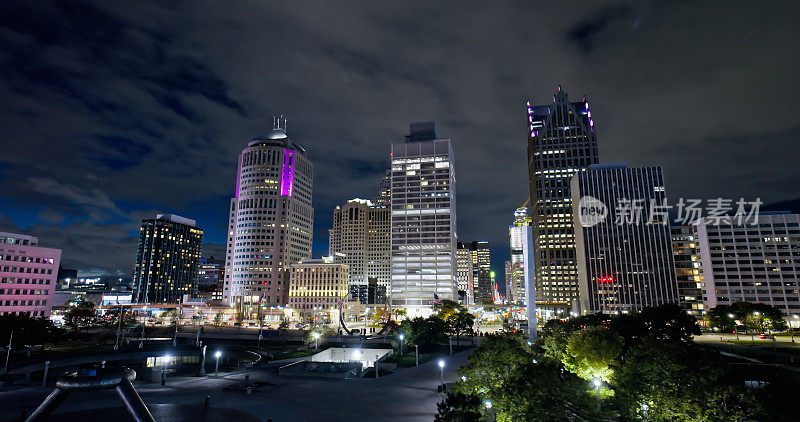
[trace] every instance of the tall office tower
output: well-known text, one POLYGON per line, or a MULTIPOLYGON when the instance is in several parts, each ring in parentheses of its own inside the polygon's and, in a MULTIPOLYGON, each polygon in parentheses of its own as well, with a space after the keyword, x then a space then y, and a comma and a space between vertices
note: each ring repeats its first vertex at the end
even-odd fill
POLYGON ((481 304, 492 303, 494 298, 492 293, 493 289, 491 277, 489 241, 473 241, 471 242, 459 242, 459 247, 468 250, 471 256, 473 265, 473 295, 475 304, 481 304))
POLYGON ((528 101, 528 157, 532 228, 534 239, 535 274, 537 298, 540 307, 552 309, 569 307, 577 305, 578 291, 578 280, 570 187, 570 177, 598 162, 597 140, 588 102, 585 97, 580 102, 569 102, 566 92, 559 86, 551 104, 532 106, 528 101))
POLYGON ((0 315, 26 315, 32 317, 40 317, 49 318, 53 303, 61 255, 61 250, 42 247, 38 246, 38 238, 31 236, 4 232, 0 232, 0 315))
POLYGON ((690 314, 697 317, 701 317, 704 310, 703 299, 704 288, 701 264, 698 251, 696 234, 694 226, 677 226, 671 228, 673 254, 680 305, 690 314))
POLYGON ((705 287, 704 297, 706 309, 742 301, 754 303, 766 303, 780 308, 788 316, 787 320, 795 326, 800 313, 800 220, 800 214, 763 212, 747 221, 742 219, 738 220, 715 222, 706 217, 698 220, 695 229, 705 287))
POLYGON ((380 181, 378 185, 378 191, 377 195, 373 197, 372 201, 373 205, 383 207, 390 207, 391 203, 391 171, 387 170, 384 176, 380 181))
POLYGON ((306 150, 286 136, 286 120, 278 117, 272 131, 265 135, 252 138, 239 157, 235 197, 231 200, 223 296, 224 300, 238 306, 250 319, 259 314, 258 307, 281 306, 287 304, 290 265, 311 256, 314 214, 312 204, 313 165, 306 156, 306 150))
POLYGON ((390 216, 388 207, 382 206, 375 206, 369 201, 356 198, 341 206, 337 206, 334 211, 333 224, 329 234, 329 255, 333 257, 334 262, 345 264, 349 267, 349 291, 352 298, 366 304, 369 297, 369 280, 373 279, 384 291, 388 288, 390 279, 390 216))
POLYGON ((138 303, 172 303, 181 302, 182 296, 196 294, 196 283, 203 236, 203 230, 195 226, 197 221, 170 214, 158 214, 155 219, 142 219, 139 238, 137 256, 133 277, 134 300, 138 303))
POLYGON ((462 304, 469 305, 474 304, 474 270, 475 266, 473 260, 472 251, 463 242, 457 242, 457 274, 458 296, 462 304))
POLYGON ((506 286, 506 295, 510 304, 524 304, 526 299, 525 273, 524 257, 523 253, 526 231, 530 227, 532 219, 528 215, 526 207, 519 207, 514 214, 514 221, 513 225, 509 227, 509 234, 511 257, 507 271, 506 286))
POLYGON ((628 168, 617 165, 593 166, 587 171, 575 174, 571 180, 572 200, 576 240, 581 312, 588 313, 598 312, 613 313, 638 311, 646 307, 678 302, 678 297, 668 215, 665 206, 666 196, 661 167, 628 168))
POLYGON ((410 124, 410 133, 403 143, 391 143, 392 166, 391 174, 391 305, 406 307, 410 316, 430 313, 435 298, 457 300, 456 261, 456 184, 453 149, 450 140, 437 138, 435 122, 410 124))

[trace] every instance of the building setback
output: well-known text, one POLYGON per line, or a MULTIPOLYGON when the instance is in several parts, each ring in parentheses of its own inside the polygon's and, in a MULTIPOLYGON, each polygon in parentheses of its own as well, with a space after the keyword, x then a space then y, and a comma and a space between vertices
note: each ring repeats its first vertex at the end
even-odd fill
POLYGON ((570 179, 575 174, 598 162, 598 152, 596 134, 588 102, 585 97, 580 102, 570 102, 566 92, 559 86, 551 104, 532 106, 528 101, 528 159, 532 229, 534 245, 536 291, 538 306, 547 309, 562 309, 576 305, 578 297, 578 279, 570 187, 570 179))
POLYGON ((0 315, 25 315, 33 317, 49 317, 53 305, 53 301, 61 255, 61 249, 38 247, 38 238, 20 234, 0 232, 0 315))
POLYGON ((158 214, 155 218, 142 220, 138 245, 137 258, 133 274, 134 299, 138 303, 175 303, 180 301, 184 295, 192 295, 196 293, 196 281, 198 274, 198 262, 200 258, 203 234, 203 230, 196 227, 196 221, 170 214, 158 214))
POLYGON ((780 213, 762 213, 749 221, 723 220, 717 224, 705 218, 699 219, 694 225, 705 290, 705 308, 710 309, 720 305, 729 305, 734 302, 763 303, 779 307, 792 323, 800 316, 800 214, 780 213))
POLYGON ((288 299, 289 269, 291 264, 310 257, 313 231, 312 185, 313 177, 313 165, 306 157, 306 151, 287 136, 285 119, 278 118, 272 131, 265 135, 252 138, 239 157, 235 196, 231 199, 225 269, 224 300, 239 307, 247 318, 255 318, 259 313, 258 306, 262 308, 285 305, 288 299))
POLYGON ((349 290, 352 298, 366 304, 369 297, 369 282, 371 278, 385 292, 388 288, 390 280, 390 214, 388 206, 375 206, 369 201, 356 198, 334 209, 333 222, 329 237, 329 255, 333 257, 334 262, 345 264, 349 267, 349 290))
POLYGON ((348 293, 348 265, 339 263, 333 263, 328 260, 314 259, 292 264, 291 269, 288 306, 296 313, 296 317, 304 321, 313 322, 317 318, 324 317, 332 321, 338 313, 338 305, 340 301, 344 300, 348 293))
POLYGON ((694 226, 677 226, 671 228, 672 243, 677 285, 680 305, 690 314, 696 317, 702 317, 704 310, 704 286, 697 244, 697 238, 694 226))
POLYGON ((404 142, 391 144, 391 301, 392 305, 409 308, 409 315, 429 313, 435 298, 457 300, 456 259, 456 183, 453 151, 450 139, 438 139, 434 122, 411 123, 410 133, 404 142))
POLYGON ((583 313, 601 312, 612 313, 639 311, 644 308, 670 303, 679 303, 668 216, 660 213, 667 199, 660 167, 631 168, 594 166, 587 171, 574 174, 571 183, 580 294, 580 308, 583 313), (608 213, 591 214, 587 207, 592 206, 601 208, 601 203, 608 213), (587 202, 588 197, 593 198, 594 203, 587 202))

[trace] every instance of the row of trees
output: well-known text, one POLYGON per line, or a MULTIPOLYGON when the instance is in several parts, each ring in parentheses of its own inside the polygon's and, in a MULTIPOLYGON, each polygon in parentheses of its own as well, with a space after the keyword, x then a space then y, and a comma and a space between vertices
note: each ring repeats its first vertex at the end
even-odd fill
POLYGON ((727 332, 732 332, 735 330, 744 330, 751 332, 784 331, 787 327, 782 310, 779 308, 768 304, 744 302, 736 302, 729 305, 720 305, 708 311, 705 317, 706 322, 709 327, 718 331, 727 332))
POLYGON ((447 342, 449 335, 456 336, 456 343, 460 342, 460 336, 473 334, 475 316, 468 312, 466 307, 452 300, 444 300, 434 306, 435 314, 427 318, 418 317, 403 320, 398 329, 403 333, 410 344, 416 344, 422 346, 447 342))
POLYGON ((485 337, 481 346, 471 354, 466 365, 459 370, 462 380, 456 383, 454 391, 439 406, 437 421, 476 421, 489 416, 501 421, 604 420, 610 419, 663 421, 684 420, 723 421, 745 421, 762 414, 763 408, 755 395, 744 387, 743 383, 731 381, 727 366, 717 353, 697 346, 691 338, 701 332, 694 319, 677 306, 668 305, 633 314, 613 316, 598 314, 548 322, 541 331, 541 336, 530 348, 520 335, 509 333, 485 337))

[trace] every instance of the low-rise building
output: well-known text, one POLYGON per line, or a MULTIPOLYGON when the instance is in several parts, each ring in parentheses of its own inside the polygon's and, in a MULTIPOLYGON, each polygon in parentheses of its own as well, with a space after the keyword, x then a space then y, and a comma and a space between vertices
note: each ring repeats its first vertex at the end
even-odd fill
POLYGON ((348 295, 348 276, 349 268, 346 264, 334 263, 331 258, 305 260, 291 265, 290 272, 289 301, 288 305, 292 313, 291 318, 311 322, 315 322, 320 320, 331 321, 338 317, 339 302, 346 299, 348 295))
POLYGON ((53 303, 53 299, 61 256, 61 249, 38 247, 38 238, 19 234, 0 232, 0 315, 10 314, 25 315, 36 317, 49 317, 53 303))

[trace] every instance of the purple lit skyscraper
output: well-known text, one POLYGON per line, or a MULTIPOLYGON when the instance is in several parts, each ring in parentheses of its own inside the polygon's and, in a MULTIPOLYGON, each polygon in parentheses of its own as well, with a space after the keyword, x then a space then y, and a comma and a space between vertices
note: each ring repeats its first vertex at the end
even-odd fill
POLYGON ((222 293, 224 300, 231 304, 236 304, 244 314, 244 319, 251 319, 272 311, 278 312, 277 307, 288 303, 289 265, 311 256, 313 225, 312 190, 313 166, 306 156, 305 150, 286 135, 286 119, 279 118, 274 121, 274 128, 268 134, 252 138, 240 155, 236 185, 236 195, 231 201, 225 270, 225 279, 222 293))
POLYGON ((570 183, 572 175, 585 171, 590 165, 598 163, 598 152, 596 134, 588 101, 585 96, 579 102, 570 102, 565 91, 559 86, 551 103, 540 105, 527 104, 528 157, 530 192, 530 211, 533 240, 536 301, 539 308, 550 310, 577 308, 578 288, 575 236, 573 225, 570 183))

